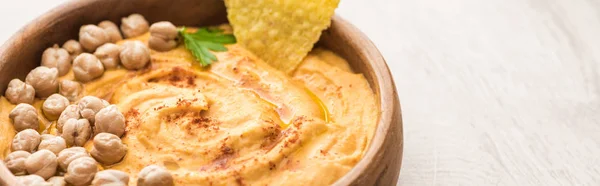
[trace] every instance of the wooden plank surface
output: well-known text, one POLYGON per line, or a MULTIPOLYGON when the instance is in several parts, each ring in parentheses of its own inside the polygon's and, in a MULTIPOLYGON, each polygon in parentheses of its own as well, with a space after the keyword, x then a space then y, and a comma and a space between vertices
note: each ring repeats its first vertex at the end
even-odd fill
MULTIPOLYGON (((336 12, 361 29, 374 41, 386 58, 395 78, 403 111, 405 139, 404 157, 399 185, 600 185, 600 0, 360 0, 343 0, 336 12)), ((3 24, 0 34, 0 41, 3 41, 24 24, 62 0, 0 1, 0 13, 3 24)))
POLYGON ((398 89, 403 112, 405 132, 405 150, 399 185, 600 185, 600 63, 600 0, 401 0, 355 1, 343 1, 340 13, 368 34, 381 49, 393 71, 398 89))

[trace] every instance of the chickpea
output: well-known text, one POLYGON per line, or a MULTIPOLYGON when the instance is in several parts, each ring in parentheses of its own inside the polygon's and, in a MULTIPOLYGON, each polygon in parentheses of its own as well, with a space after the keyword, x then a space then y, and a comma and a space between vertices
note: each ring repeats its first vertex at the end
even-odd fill
POLYGON ((120 137, 124 134, 125 130, 125 120, 124 116, 118 109, 115 105, 111 105, 104 108, 99 111, 95 116, 95 133, 100 133, 104 132, 113 134, 120 137))
POLYGON ((19 79, 12 79, 9 83, 5 93, 5 96, 11 103, 16 104, 24 103, 31 104, 33 103, 35 95, 35 90, 31 85, 27 84, 19 79))
POLYGON ((43 98, 47 97, 54 93, 58 92, 58 70, 55 68, 49 68, 44 66, 40 66, 32 70, 26 77, 26 83, 32 86, 35 90, 36 96, 43 98))
POLYGON ((91 130, 90 123, 85 119, 70 119, 64 124, 63 128, 63 132, 61 135, 62 138, 64 138, 67 145, 72 146, 83 146, 88 139, 90 138, 91 134, 91 130))
POLYGON ((65 149, 59 153, 57 159, 59 166, 62 170, 67 170, 69 164, 74 160, 83 157, 90 157, 85 148, 81 147, 73 147, 65 149))
POLYGON ((85 185, 89 185, 94 177, 98 170, 97 163, 93 158, 87 157, 82 157, 72 161, 67 168, 67 172, 64 177, 66 182, 76 186, 85 185))
POLYGON ((105 108, 106 107, 110 106, 110 103, 107 101, 103 99, 101 99, 102 104, 105 108))
POLYGON ((110 39, 110 42, 116 43, 116 42, 121 40, 123 39, 120 32, 118 27, 117 26, 117 25, 110 21, 106 20, 101 22, 97 25, 101 28, 107 33, 110 39))
POLYGON ((137 185, 140 186, 172 186, 174 185, 172 176, 165 168, 155 165, 151 165, 142 169, 138 175, 137 185))
POLYGON ((31 154, 26 151, 22 151, 18 150, 20 151, 14 151, 9 154, 6 158, 5 160, 6 164, 6 167, 15 175, 25 175, 26 173, 25 161, 31 154))
POLYGON ((62 133, 63 127, 67 120, 72 119, 81 119, 80 111, 78 106, 76 105, 68 105, 58 118, 56 127, 59 133, 62 133))
POLYGON ((9 118, 13 121, 13 125, 16 131, 21 131, 27 129, 33 129, 37 130, 39 128, 39 124, 38 115, 36 109, 32 106, 28 104, 22 103, 13 108, 9 115, 9 118))
POLYGON ((64 177, 60 176, 56 176, 49 178, 47 181, 47 182, 52 184, 52 186, 66 186, 66 183, 64 177))
POLYGON ((88 82, 95 79, 99 77, 104 73, 104 69, 103 65, 97 57, 91 54, 87 53, 82 53, 74 59, 73 68, 74 75, 76 80, 83 82, 88 82))
POLYGON ((50 183, 48 183, 41 177, 37 175, 28 175, 24 176, 17 176, 17 182, 18 182, 25 186, 51 186, 50 183))
POLYGON ((102 170, 104 171, 97 172, 92 182, 92 186, 102 186, 106 185, 115 186, 127 186, 129 182, 129 175, 126 173, 122 171, 114 170, 102 170))
POLYGON ((90 152, 91 156, 100 162, 104 164, 109 165, 119 162, 125 155, 127 151, 127 147, 124 145, 119 137, 113 134, 107 133, 100 133, 94 137, 93 142, 94 146, 90 152))
POLYGON ((94 54, 101 62, 103 65, 105 69, 112 69, 116 68, 119 64, 120 63, 120 59, 119 54, 120 56, 121 47, 115 44, 109 43, 107 43, 98 48, 94 54))
POLYGON ((66 148, 66 143, 64 139, 60 137, 48 134, 45 134, 41 135, 41 141, 38 147, 38 150, 46 149, 52 152, 56 155, 60 154, 58 153, 60 152, 66 148))
POLYGON ((70 101, 75 101, 79 98, 83 91, 83 85, 80 83, 76 81, 66 80, 61 80, 59 84, 59 94, 63 95, 64 96, 70 101))
POLYGON ((69 104, 69 100, 65 97, 59 94, 54 94, 50 96, 43 102, 42 109, 43 112, 49 120, 53 120, 57 119, 66 108, 69 104))
POLYGON ((57 68, 58 70, 59 76, 63 76, 63 75, 67 74, 71 67, 71 59, 68 51, 62 48, 61 48, 56 44, 52 47, 48 48, 43 52, 41 62, 41 66, 45 66, 51 68, 57 68))
POLYGON ((123 44, 123 48, 121 52, 120 51, 120 56, 121 62, 126 69, 133 70, 137 70, 142 68, 146 66, 146 65, 150 60, 150 52, 147 46, 142 43, 143 42, 137 41, 128 41, 123 44))
POLYGON ((147 32, 149 28, 149 24, 143 16, 139 14, 132 14, 127 17, 122 18, 122 22, 120 28, 126 38, 129 38, 138 36, 143 34, 147 32))
POLYGON ((79 101, 78 106, 81 116, 89 121, 93 124, 95 123, 95 116, 99 111, 107 106, 108 106, 108 102, 99 98, 92 96, 85 96, 79 101))
POLYGON ((40 144, 41 138, 41 137, 38 132, 32 129, 25 129, 25 130, 18 132, 14 137, 12 141, 11 148, 12 151, 18 151, 20 150, 30 152, 30 153, 37 149, 38 145, 40 144))
POLYGON ((177 29, 171 22, 165 21, 161 21, 163 22, 158 22, 151 25, 150 29, 150 37, 148 41, 149 47, 155 50, 160 51, 168 51, 173 49, 178 45, 176 40, 178 35, 177 29))
POLYGON ((80 28, 79 37, 79 41, 83 48, 88 51, 91 52, 95 51, 98 47, 104 44, 109 42, 111 38, 109 36, 104 29, 101 28, 97 26, 89 24, 90 25, 85 25, 80 28))
POLYGON ((69 53, 71 61, 72 60, 80 54, 83 53, 83 49, 81 45, 78 41, 74 40, 69 40, 65 42, 62 47, 69 53))
POLYGON ((39 150, 28 157, 25 162, 25 165, 28 173, 33 174, 39 175, 45 179, 47 179, 53 176, 56 172, 57 164, 56 155, 52 152, 48 150, 39 150))

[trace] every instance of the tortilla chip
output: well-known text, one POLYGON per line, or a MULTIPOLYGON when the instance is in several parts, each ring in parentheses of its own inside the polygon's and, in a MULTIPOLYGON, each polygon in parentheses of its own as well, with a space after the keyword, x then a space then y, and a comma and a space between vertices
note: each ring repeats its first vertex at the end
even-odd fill
POLYGON ((233 28, 237 42, 274 67, 287 73, 293 72, 303 59, 313 47, 318 40, 323 30, 329 27, 335 8, 339 5, 339 0, 258 0, 254 1, 236 0, 225 0, 225 4, 227 8, 229 21, 233 28))

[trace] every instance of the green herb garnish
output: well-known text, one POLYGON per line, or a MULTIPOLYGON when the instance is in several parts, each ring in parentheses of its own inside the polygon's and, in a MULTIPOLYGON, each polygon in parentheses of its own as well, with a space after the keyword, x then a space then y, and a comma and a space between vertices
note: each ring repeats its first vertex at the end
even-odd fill
POLYGON ((209 50, 218 52, 223 51, 228 51, 224 44, 231 44, 236 43, 236 38, 231 34, 224 34, 222 29, 217 29, 205 28, 200 28, 194 33, 190 33, 186 32, 186 28, 184 27, 179 30, 179 35, 183 38, 185 46, 193 55, 196 59, 203 66, 207 66, 214 62, 218 60, 216 56, 209 51, 209 50))

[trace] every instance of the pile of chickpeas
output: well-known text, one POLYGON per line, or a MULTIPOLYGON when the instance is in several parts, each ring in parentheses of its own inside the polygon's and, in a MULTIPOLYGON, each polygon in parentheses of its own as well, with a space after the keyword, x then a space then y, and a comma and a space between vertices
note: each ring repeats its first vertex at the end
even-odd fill
MULTIPOLYGON (((61 48, 56 44, 44 51, 41 60, 41 66, 34 69, 27 75, 24 82, 18 79, 11 80, 4 96, 12 103, 18 105, 10 112, 9 116, 17 133, 12 141, 11 148, 12 152, 5 159, 6 166, 17 177, 19 182, 25 185, 99 185, 128 185, 129 175, 123 171, 113 170, 98 171, 98 165, 110 166, 121 161, 127 152, 127 148, 120 139, 125 133, 125 118, 117 107, 98 97, 82 95, 84 83, 92 81, 102 76, 105 70, 119 68, 119 64, 127 70, 136 70, 144 68, 150 61, 150 49, 141 41, 127 41, 120 46, 113 43, 124 39, 139 36, 149 31, 150 35, 148 46, 155 51, 169 51, 177 46, 177 29, 171 22, 157 22, 150 26, 144 17, 137 13, 123 18, 119 29, 112 21, 103 21, 96 25, 85 25, 80 28, 79 41, 71 40, 65 42, 61 48), (43 114, 48 120, 56 122, 57 135, 38 133, 39 127, 38 112, 32 105, 35 98, 45 99, 41 108, 43 114), (57 79, 68 73, 71 67, 76 81, 57 79), (94 146, 89 153, 83 146, 88 140, 92 140, 94 146)), ((173 185, 172 175, 163 167, 156 165, 150 165, 139 171, 137 185, 144 186, 158 185, 165 186, 173 185)))

